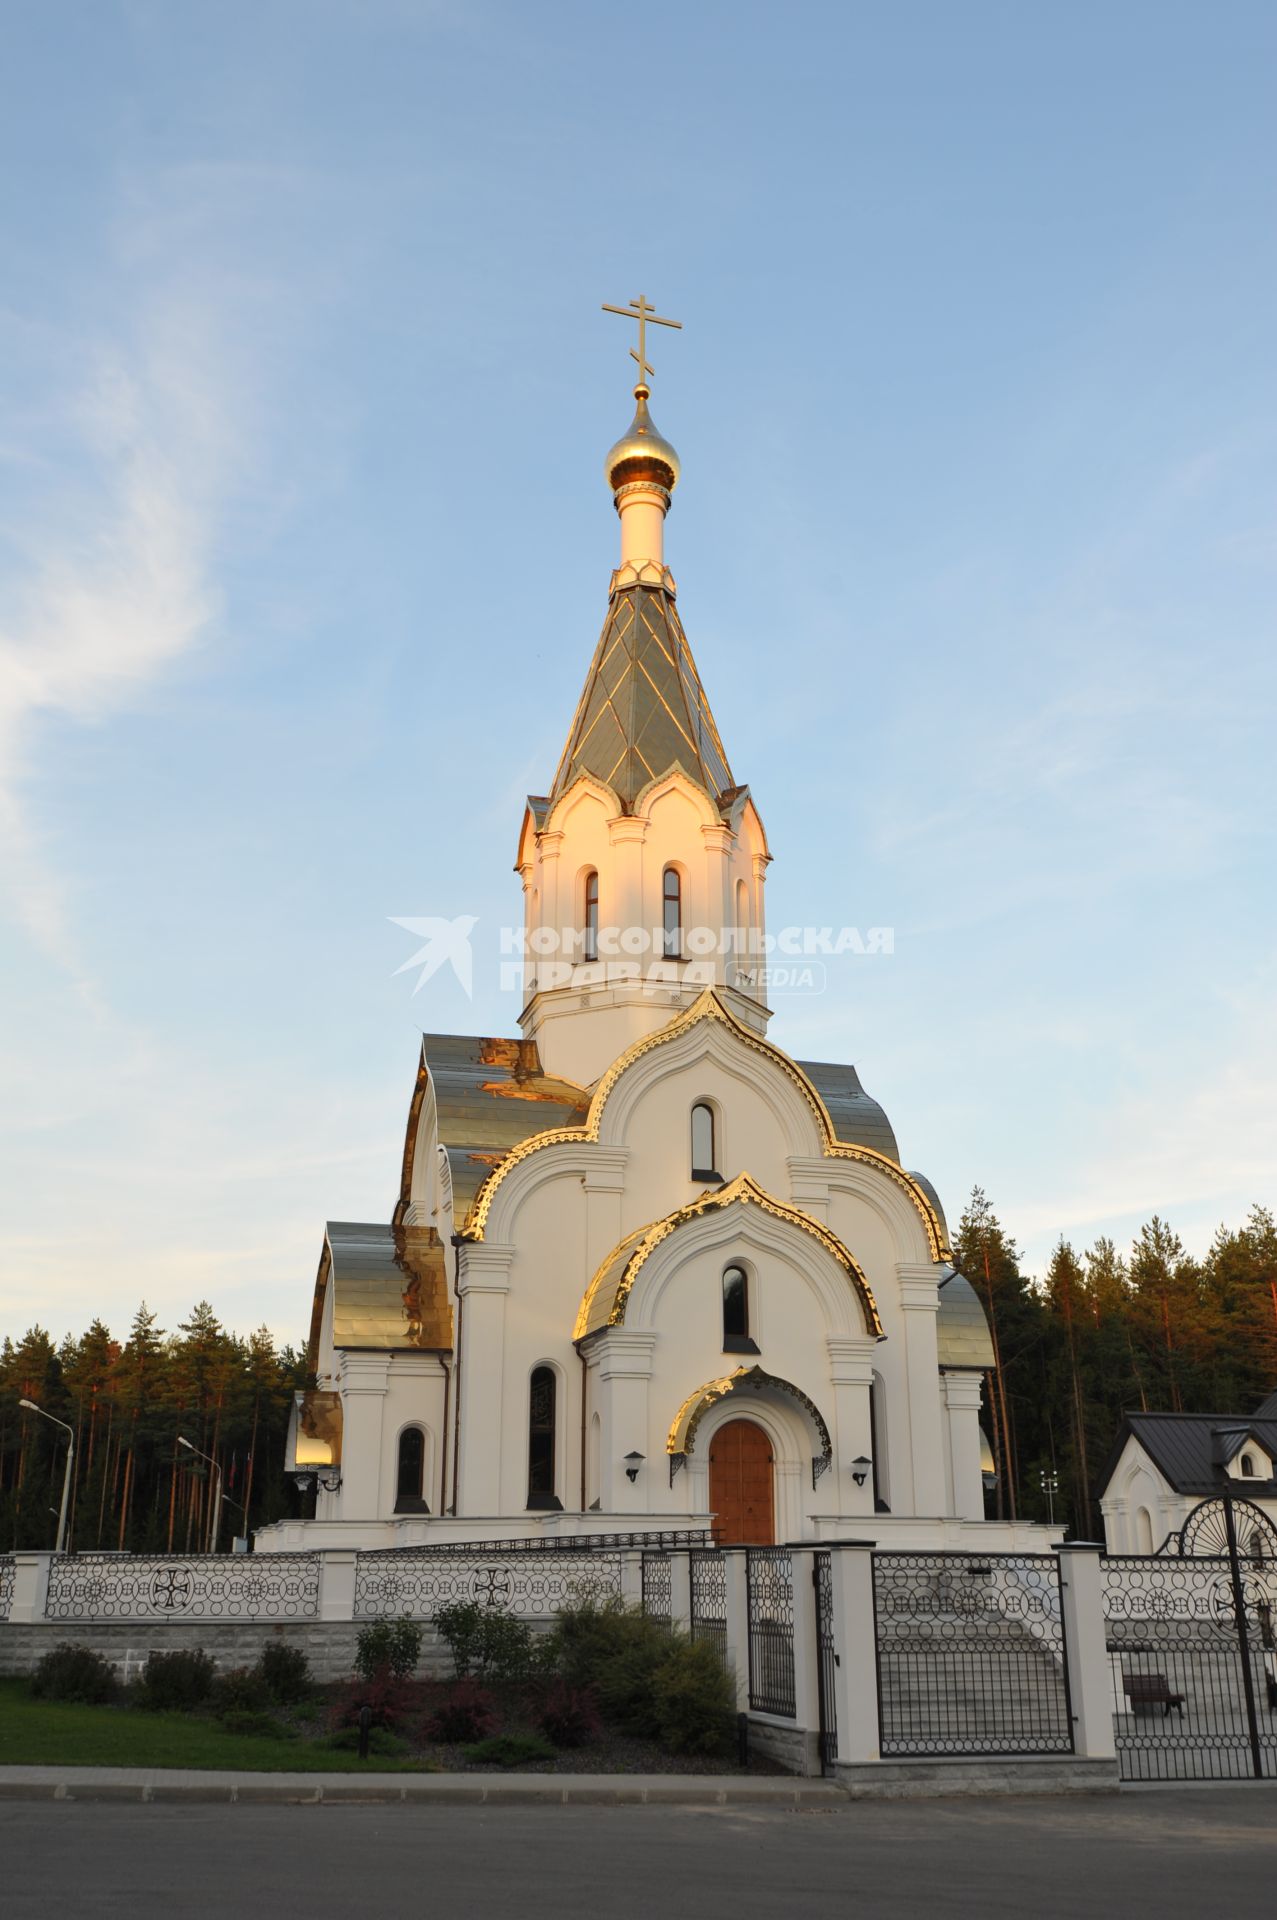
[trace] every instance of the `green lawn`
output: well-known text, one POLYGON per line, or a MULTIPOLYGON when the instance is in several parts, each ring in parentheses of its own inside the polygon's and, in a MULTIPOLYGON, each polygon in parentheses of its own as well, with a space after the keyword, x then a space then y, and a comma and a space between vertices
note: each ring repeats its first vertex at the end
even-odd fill
POLYGON ((421 1764, 410 1759, 372 1757, 361 1762, 355 1752, 334 1752, 307 1740, 276 1740, 228 1733, 210 1720, 188 1715, 48 1702, 31 1698, 24 1680, 0 1680, 0 1765, 64 1765, 308 1772, 421 1771, 421 1764))

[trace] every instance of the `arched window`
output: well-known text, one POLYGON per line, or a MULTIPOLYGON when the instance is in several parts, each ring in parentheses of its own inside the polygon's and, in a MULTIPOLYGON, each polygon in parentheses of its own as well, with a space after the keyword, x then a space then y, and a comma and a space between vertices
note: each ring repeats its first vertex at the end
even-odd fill
POLYGON ((1153 1532, 1151 1515, 1148 1509, 1142 1506, 1136 1509, 1135 1516, 1136 1551, 1141 1554, 1148 1555, 1153 1554, 1153 1532))
POLYGON ((426 1513, 430 1510, 424 1498, 425 1436, 420 1427, 408 1426, 400 1433, 398 1445, 396 1495, 394 1511, 398 1513, 426 1513))
POLYGON ((555 1494, 557 1380, 554 1370, 546 1365, 533 1369, 530 1382, 528 1472, 528 1509, 561 1510, 561 1502, 555 1494))
POLYGON ((1251 1478, 1256 1477, 1255 1463, 1253 1455, 1249 1453, 1243 1453, 1240 1460, 1240 1472, 1243 1477, 1251 1478))
POLYGON ((760 1351, 750 1332, 749 1282, 745 1269, 736 1263, 725 1267, 722 1277, 723 1346, 725 1352, 756 1353, 760 1351))
POLYGON ((663 945, 665 958, 676 958, 682 955, 682 940, 681 876, 675 867, 666 867, 663 877, 663 945))
POLYGON ((691 1111, 691 1177, 694 1181, 719 1182, 722 1178, 717 1166, 715 1113, 709 1102, 695 1103, 691 1111))
POLYGON ((584 878, 583 944, 583 959, 588 962, 598 961, 599 908, 599 878, 597 870, 590 870, 584 878))

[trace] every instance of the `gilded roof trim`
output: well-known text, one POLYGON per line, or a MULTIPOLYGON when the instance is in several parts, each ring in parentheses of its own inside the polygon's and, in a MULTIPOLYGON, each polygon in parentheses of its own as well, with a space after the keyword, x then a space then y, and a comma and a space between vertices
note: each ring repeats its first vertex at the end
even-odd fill
POLYGON ((644 1055, 674 1040, 703 1019, 715 1020, 727 1026, 741 1042, 780 1068, 799 1090, 819 1126, 824 1157, 852 1160, 876 1168, 903 1191, 920 1216, 934 1260, 948 1259, 951 1250, 935 1210, 917 1180, 884 1154, 870 1147, 840 1141, 821 1097, 802 1069, 778 1047, 750 1030, 730 1010, 713 987, 708 989, 665 1027, 633 1043, 616 1060, 594 1089, 586 1122, 581 1126, 551 1129, 531 1136, 511 1150, 481 1183, 461 1230, 462 1239, 482 1240, 495 1193, 512 1170, 532 1154, 552 1145, 598 1142, 605 1104, 623 1074, 644 1055))
POLYGON ((759 1391, 768 1388, 783 1393, 797 1401, 808 1414, 816 1430, 821 1446, 820 1458, 832 1460, 832 1442, 828 1426, 814 1401, 791 1382, 765 1372, 758 1364, 748 1369, 742 1365, 731 1374, 710 1382, 694 1391, 681 1405, 669 1430, 666 1451, 673 1456, 693 1453, 697 1430, 704 1416, 712 1406, 747 1385, 759 1391))
POLYGON ((708 1213, 736 1204, 759 1206, 760 1210, 794 1225, 818 1241, 848 1275, 859 1296, 872 1332, 882 1337, 883 1331, 873 1293, 862 1269, 840 1239, 822 1223, 793 1206, 774 1198, 747 1173, 622 1240, 600 1265, 583 1298, 574 1330, 574 1340, 625 1322, 628 1297, 642 1267, 658 1246, 680 1227, 708 1213), (615 1289, 605 1321, 592 1325, 592 1306, 611 1278, 615 1289))

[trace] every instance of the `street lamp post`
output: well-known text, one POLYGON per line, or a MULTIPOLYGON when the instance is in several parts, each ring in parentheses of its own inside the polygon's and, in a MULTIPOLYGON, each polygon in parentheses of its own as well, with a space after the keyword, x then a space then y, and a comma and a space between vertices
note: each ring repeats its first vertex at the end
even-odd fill
POLYGON ((38 1414, 64 1430, 68 1436, 68 1444, 61 1500, 59 1511, 56 1551, 61 1554, 65 1549, 69 1509, 69 1500, 74 1452, 74 1430, 68 1423, 61 1421, 31 1400, 24 1398, 19 1401, 20 1407, 38 1414))
POLYGON ((1048 1524, 1054 1525, 1054 1501, 1059 1488, 1059 1481, 1057 1473, 1053 1470, 1043 1469, 1040 1474, 1040 1483, 1047 1499, 1048 1509, 1048 1524))
POLYGON ((217 1461, 193 1445, 185 1436, 178 1435, 178 1444, 209 1464, 216 1476, 207 1550, 210 1554, 216 1551, 216 1543, 220 1525, 220 1516, 222 1501, 222 1469, 217 1461))

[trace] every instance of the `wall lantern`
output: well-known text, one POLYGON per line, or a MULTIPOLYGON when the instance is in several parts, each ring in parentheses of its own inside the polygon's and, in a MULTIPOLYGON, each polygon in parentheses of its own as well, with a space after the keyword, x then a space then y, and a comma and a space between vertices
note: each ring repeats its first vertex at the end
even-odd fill
POLYGON ((851 1467, 852 1475, 856 1485, 860 1487, 864 1485, 873 1463, 868 1457, 861 1455, 854 1460, 851 1467))
POLYGON ((628 1479, 632 1484, 636 1481, 639 1469, 643 1463, 645 1456, 636 1451, 632 1451, 625 1456, 625 1471, 628 1479))

